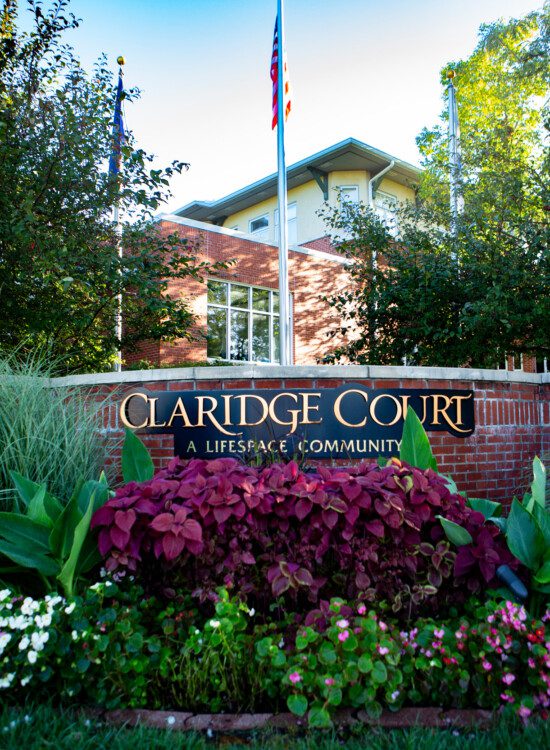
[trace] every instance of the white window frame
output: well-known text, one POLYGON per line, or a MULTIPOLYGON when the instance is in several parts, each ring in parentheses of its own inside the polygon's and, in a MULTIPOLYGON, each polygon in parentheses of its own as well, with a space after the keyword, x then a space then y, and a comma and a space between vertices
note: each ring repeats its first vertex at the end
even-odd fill
MULTIPOLYGON (((290 245, 294 245, 298 243, 297 222, 297 202, 295 201, 287 204, 287 218, 288 238, 288 242, 290 245), (290 219, 288 215, 291 208, 295 210, 295 215, 290 219)), ((274 211, 274 228, 276 231, 279 226, 279 210, 277 207, 274 211)))
MULTIPOLYGON (((226 305, 207 301, 207 322, 209 308, 223 309, 226 313, 226 346, 227 358, 207 357, 210 362, 218 360, 242 363, 280 364, 280 361, 274 361, 275 349, 274 320, 280 318, 280 312, 274 312, 274 294, 278 294, 278 290, 261 286, 244 284, 239 282, 212 277, 207 282, 214 282, 226 285, 226 305), (244 360, 231 359, 231 353, 230 318, 232 310, 248 312, 248 359, 244 360), (269 316, 269 362, 251 359, 252 351, 253 317, 254 313, 269 316), (255 310, 252 305, 252 290, 269 291, 269 307, 268 311, 255 310), (247 291, 247 307, 232 306, 231 301, 231 286, 245 287, 247 291)), ((291 312, 291 341, 293 333, 292 316, 291 312)), ((292 312, 292 299, 290 294, 290 308, 292 312)))
POLYGON ((342 205, 349 204, 354 205, 358 205, 360 201, 360 193, 358 185, 341 185, 336 188, 339 196, 339 200, 342 205), (347 190, 351 190, 355 191, 356 199, 345 198, 343 192, 341 192, 347 190))
POLYGON ((267 239, 269 233, 270 225, 269 216, 269 212, 255 217, 249 220, 248 226, 249 230, 249 234, 260 237, 263 239, 267 239), (263 219, 265 219, 266 225, 255 230, 252 229, 252 224, 263 219))

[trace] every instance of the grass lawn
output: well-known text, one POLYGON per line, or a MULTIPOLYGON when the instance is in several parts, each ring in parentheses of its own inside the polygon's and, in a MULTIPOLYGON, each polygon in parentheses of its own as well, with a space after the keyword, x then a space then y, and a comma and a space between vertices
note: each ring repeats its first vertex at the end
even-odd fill
POLYGON ((302 735, 265 731, 238 736, 217 733, 210 738, 202 734, 143 728, 128 729, 112 727, 84 717, 74 710, 41 705, 22 708, 4 707, 0 710, 0 749, 7 750, 103 750, 204 750, 219 748, 255 748, 269 750, 285 750, 290 747, 299 750, 335 750, 342 747, 351 750, 453 750, 503 750, 550 747, 550 722, 534 721, 525 726, 514 720, 506 720, 492 730, 441 730, 417 728, 409 730, 361 729, 354 731, 309 732, 302 735))

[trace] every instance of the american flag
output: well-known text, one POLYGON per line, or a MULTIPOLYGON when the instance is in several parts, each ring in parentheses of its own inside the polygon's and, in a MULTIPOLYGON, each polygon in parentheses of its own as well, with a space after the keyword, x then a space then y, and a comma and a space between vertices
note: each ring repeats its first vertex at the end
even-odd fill
MULTIPOLYGON (((271 62, 270 75, 272 82, 272 129, 276 128, 278 121, 278 59, 279 49, 278 26, 278 17, 275 24, 273 43, 273 48, 271 62)), ((290 90, 286 60, 283 51, 283 76, 284 94, 283 98, 285 113, 285 122, 291 109, 290 90)))

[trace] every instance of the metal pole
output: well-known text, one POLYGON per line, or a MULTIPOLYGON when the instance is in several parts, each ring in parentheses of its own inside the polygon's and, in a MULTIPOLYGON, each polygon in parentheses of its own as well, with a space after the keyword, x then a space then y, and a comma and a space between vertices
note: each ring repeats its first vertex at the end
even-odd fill
POLYGON ((287 181, 285 161, 284 135, 285 113, 284 90, 284 29, 283 4, 282 0, 278 0, 277 5, 278 41, 278 91, 277 114, 277 145, 278 167, 278 200, 279 222, 279 297, 280 313, 279 317, 280 337, 280 365, 289 365, 291 361, 289 303, 288 266, 287 192, 287 181))
POLYGON ((452 234, 456 235, 458 217, 463 211, 463 199, 461 193, 461 167, 459 133, 459 126, 456 99, 456 93, 453 81, 455 75, 454 71, 450 71, 447 75, 449 82, 447 89, 448 93, 449 142, 450 196, 451 228, 452 234))

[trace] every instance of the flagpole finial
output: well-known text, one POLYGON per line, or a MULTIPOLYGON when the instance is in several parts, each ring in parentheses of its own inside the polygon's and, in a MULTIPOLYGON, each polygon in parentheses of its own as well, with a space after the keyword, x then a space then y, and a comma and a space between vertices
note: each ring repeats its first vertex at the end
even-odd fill
POLYGON ((121 55, 117 57, 117 63, 121 66, 123 66, 125 64, 125 60, 124 56, 121 55))

